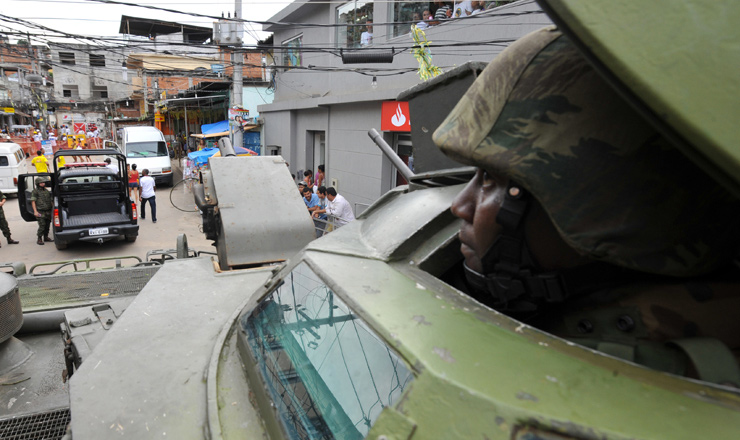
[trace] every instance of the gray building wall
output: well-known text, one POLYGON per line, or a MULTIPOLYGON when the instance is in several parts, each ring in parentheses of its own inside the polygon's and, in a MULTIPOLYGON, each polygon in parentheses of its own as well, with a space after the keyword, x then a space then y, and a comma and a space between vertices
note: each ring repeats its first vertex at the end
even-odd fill
MULTIPOLYGON (((326 164, 327 184, 337 178, 339 192, 361 211, 391 187, 394 171, 367 134, 372 127, 380 131, 382 102, 396 99, 400 92, 421 82, 415 70, 420 66, 410 50, 413 44, 410 34, 388 37, 390 25, 377 24, 394 21, 391 12, 393 3, 374 4, 374 32, 372 48, 397 51, 392 64, 375 64, 343 65, 340 57, 326 51, 303 51, 300 69, 281 68, 282 56, 276 52, 274 103, 258 107, 264 122, 264 145, 278 145, 294 173, 311 165, 305 158, 309 131, 326 130, 326 164), (377 81, 377 88, 370 87, 373 74, 377 81), (364 69, 376 71, 365 75, 356 72, 364 69)), ((552 23, 533 0, 522 0, 472 17, 430 27, 425 31, 427 39, 433 43, 445 44, 478 42, 482 44, 432 48, 433 63, 445 71, 471 60, 488 62, 517 38, 552 23)), ((274 25, 265 29, 274 33, 274 44, 278 46, 298 36, 302 36, 303 48, 331 48, 334 53, 339 52, 335 27, 305 27, 274 25)), ((270 20, 278 22, 335 24, 337 3, 292 3, 270 20)), ((393 138, 393 133, 382 133, 389 144, 393 138)))
POLYGON ((129 52, 126 48, 116 48, 115 50, 99 49, 89 45, 75 45, 69 44, 57 45, 52 43, 50 46, 52 58, 52 64, 54 75, 54 97, 56 101, 67 102, 71 99, 78 101, 107 101, 123 99, 131 95, 130 79, 124 79, 122 66, 129 52), (77 98, 63 97, 64 85, 77 86, 78 90, 77 98), (93 86, 106 86, 108 98, 93 97, 93 86), (105 66, 90 66, 90 54, 103 56, 105 60, 105 66), (74 53, 75 65, 70 65, 63 64, 60 58, 60 53, 74 53))

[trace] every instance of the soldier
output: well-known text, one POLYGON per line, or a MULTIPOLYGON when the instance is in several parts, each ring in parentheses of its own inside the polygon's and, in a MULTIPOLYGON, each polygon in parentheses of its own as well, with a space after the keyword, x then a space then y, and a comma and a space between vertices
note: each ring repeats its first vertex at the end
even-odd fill
POLYGON ((6 202, 6 196, 0 190, 0 229, 7 240, 9 244, 18 244, 19 242, 11 238, 11 232, 4 214, 4 209, 3 207, 6 202))
POLYGON ((479 300, 545 330, 594 349, 657 369, 719 383, 740 385, 740 370, 731 350, 740 349, 740 325, 728 311, 740 308, 740 277, 732 261, 740 247, 740 201, 715 182, 668 141, 603 80, 567 38, 551 27, 528 35, 505 50, 482 73, 434 134, 434 141, 450 158, 479 168, 474 178, 452 203, 451 211, 463 221, 459 235, 469 293, 479 300))
POLYGON ((33 211, 38 223, 37 238, 37 245, 44 245, 44 242, 53 242, 49 235, 51 222, 52 198, 51 192, 46 189, 46 179, 39 177, 35 180, 38 187, 31 192, 31 200, 33 211))

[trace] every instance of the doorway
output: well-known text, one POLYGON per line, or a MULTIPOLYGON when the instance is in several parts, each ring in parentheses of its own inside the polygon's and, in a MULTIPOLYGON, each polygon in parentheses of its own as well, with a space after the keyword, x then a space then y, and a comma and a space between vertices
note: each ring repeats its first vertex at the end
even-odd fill
POLYGON ((326 152, 325 131, 311 131, 309 137, 309 141, 307 142, 306 153, 306 169, 311 170, 316 174, 318 165, 325 164, 326 156, 326 152))

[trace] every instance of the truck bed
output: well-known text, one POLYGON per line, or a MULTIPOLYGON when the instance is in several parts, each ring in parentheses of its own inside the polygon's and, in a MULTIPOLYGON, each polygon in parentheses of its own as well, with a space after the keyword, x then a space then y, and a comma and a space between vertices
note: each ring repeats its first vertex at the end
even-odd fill
POLYGON ((128 223, 130 220, 128 215, 117 212, 109 212, 107 213, 93 214, 73 215, 66 218, 63 225, 64 228, 85 227, 93 227, 104 226, 110 224, 128 223))

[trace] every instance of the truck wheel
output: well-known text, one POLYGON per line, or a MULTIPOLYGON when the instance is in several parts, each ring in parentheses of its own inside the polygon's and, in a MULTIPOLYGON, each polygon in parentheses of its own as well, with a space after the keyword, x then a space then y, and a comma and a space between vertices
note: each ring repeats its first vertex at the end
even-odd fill
POLYGON ((126 241, 131 243, 136 241, 137 237, 137 235, 126 235, 125 237, 126 241))
POLYGON ((68 242, 58 239, 60 238, 55 237, 54 243, 56 247, 57 250, 62 250, 67 249, 68 245, 68 242))

